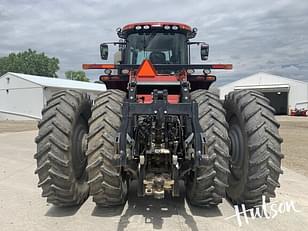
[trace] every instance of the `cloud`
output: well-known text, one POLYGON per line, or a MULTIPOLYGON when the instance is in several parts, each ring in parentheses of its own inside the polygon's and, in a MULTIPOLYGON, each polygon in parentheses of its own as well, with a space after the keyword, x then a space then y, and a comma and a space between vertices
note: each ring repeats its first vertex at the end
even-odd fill
MULTIPOLYGON (((268 2, 264 0, 256 1, 239 0, 233 1, 222 0, 216 1, 165 1, 161 0, 143 1, 122 1, 118 0, 108 1, 93 0, 81 1, 71 0, 63 1, 57 0, 51 1, 29 0, 2 0, 0 4, 0 56, 4 56, 11 52, 17 52, 31 48, 59 58, 61 63, 60 75, 71 69, 80 69, 82 63, 100 63, 98 45, 104 41, 113 41, 117 40, 115 29, 131 22, 142 21, 180 21, 198 27, 198 35, 196 40, 207 41, 210 45, 210 57, 209 62, 234 63, 234 70, 228 73, 224 72, 217 72, 219 85, 262 71, 308 81, 308 64, 303 62, 307 61, 308 43, 308 33, 307 29, 308 21, 308 2, 297 0, 285 0, 268 2)), ((199 50, 192 50, 193 62, 201 62, 199 58, 199 50)), ((89 75, 94 81, 97 77, 97 71, 90 71, 89 75)))

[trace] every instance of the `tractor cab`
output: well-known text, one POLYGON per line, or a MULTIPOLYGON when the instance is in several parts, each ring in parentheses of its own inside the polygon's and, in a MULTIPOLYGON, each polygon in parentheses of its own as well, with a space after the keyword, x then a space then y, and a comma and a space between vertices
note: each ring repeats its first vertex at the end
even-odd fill
POLYGON ((188 25, 173 23, 174 24, 166 23, 142 23, 140 24, 131 24, 124 26, 123 30, 118 30, 118 36, 126 41, 126 46, 123 52, 123 64, 141 64, 144 59, 149 59, 152 64, 189 64, 188 49, 188 39, 195 37, 196 29, 192 30, 188 25))
MULTIPOLYGON (((197 35, 197 28, 192 28, 186 24, 167 22, 144 22, 140 23, 129 24, 121 28, 117 28, 117 34, 120 39, 118 42, 101 43, 100 48, 100 53, 103 60, 108 60, 108 44, 119 45, 119 50, 115 55, 114 64, 84 64, 83 69, 105 69, 105 75, 100 75, 100 80, 105 84, 108 89, 117 89, 126 90, 128 82, 133 80, 136 75, 140 70, 144 61, 150 62, 154 70, 157 75, 168 75, 165 82, 169 82, 175 78, 179 82, 182 80, 189 81, 191 89, 208 89, 211 84, 216 80, 215 76, 209 74, 211 69, 232 69, 232 64, 215 64, 211 65, 199 64, 191 64, 190 51, 191 45, 200 45, 200 54, 201 60, 208 60, 209 46, 205 42, 189 41, 197 35), (194 71, 198 69, 203 70, 203 73, 196 75, 194 71)), ((152 76, 153 80, 156 84, 166 85, 162 79, 157 76, 152 76)), ((173 91, 173 86, 168 90, 173 91)))
POLYGON ((133 33, 127 36, 127 45, 123 53, 123 63, 128 64, 141 64, 143 60, 148 59, 150 60, 152 64, 188 64, 186 36, 182 34, 178 33, 169 33, 157 32, 151 31, 153 32, 145 32, 133 33))
MULTIPOLYGON (((110 43, 113 44, 119 44, 119 50, 121 53, 121 59, 118 63, 132 65, 140 65, 144 59, 150 60, 152 64, 190 64, 190 45, 195 44, 201 45, 201 56, 202 60, 206 60, 208 55, 208 44, 201 42, 191 42, 188 40, 195 37, 197 32, 197 28, 192 29, 188 25, 176 23, 156 22, 150 22, 148 23, 144 23, 128 24, 122 28, 118 28, 117 32, 120 42, 110 43)), ((108 43, 103 43, 101 46, 101 55, 102 59, 108 59, 108 43)))

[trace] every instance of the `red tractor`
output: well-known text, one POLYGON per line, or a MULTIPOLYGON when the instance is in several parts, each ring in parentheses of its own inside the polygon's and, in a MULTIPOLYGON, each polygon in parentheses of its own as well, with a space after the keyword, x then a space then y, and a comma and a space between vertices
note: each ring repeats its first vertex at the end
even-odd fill
POLYGON ((308 116, 308 102, 303 102, 299 103, 296 103, 295 108, 293 109, 291 109, 291 111, 290 115, 293 116, 308 116))
MULTIPOLYGON (((185 181, 187 199, 191 204, 199 206, 214 206, 222 202, 222 198, 226 196, 235 204, 243 203, 250 207, 260 204, 264 195, 267 200, 275 195, 275 188, 279 186, 278 178, 282 171, 280 167, 283 156, 281 149, 282 138, 278 134, 279 125, 274 116, 274 110, 269 104, 269 100, 259 92, 247 90, 230 92, 222 104, 217 93, 209 88, 217 77, 209 74, 211 69, 232 69, 232 64, 190 64, 190 45, 200 45, 201 60, 208 60, 209 47, 206 43, 191 41, 196 35, 197 29, 184 24, 168 22, 148 22, 127 25, 117 31, 120 41, 111 44, 120 45, 115 64, 84 64, 83 69, 104 69, 105 74, 100 76, 100 80, 105 84, 108 90, 102 93, 92 102, 87 94, 76 91, 62 91, 53 95, 42 112, 43 117, 38 126, 39 132, 35 157, 37 161, 38 186, 43 190, 42 196, 47 197, 47 201, 58 206, 68 206, 81 204, 90 194, 98 206, 109 206, 120 205, 126 202, 130 182, 135 179, 138 183, 137 195, 141 197, 150 196, 160 199, 167 193, 175 197, 179 196, 179 181, 185 181), (194 70, 202 70, 198 75, 194 70)), ((104 43, 100 45, 101 59, 108 59, 108 44, 104 43)))

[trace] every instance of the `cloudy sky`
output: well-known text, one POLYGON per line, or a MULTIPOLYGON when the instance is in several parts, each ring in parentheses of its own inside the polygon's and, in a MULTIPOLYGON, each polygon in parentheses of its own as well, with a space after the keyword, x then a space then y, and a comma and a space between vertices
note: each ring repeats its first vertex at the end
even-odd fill
MULTIPOLYGON (((198 28, 198 34, 196 40, 209 42, 210 46, 210 57, 208 63, 234 63, 234 70, 230 72, 217 72, 219 86, 220 85, 261 71, 306 81, 308 80, 308 1, 298 0, 287 0, 271 1, 261 0, 257 1, 243 0, 190 1, 176 0, 172 1, 156 0, 149 1, 97 0, 86 0, 82 1, 74 0, 0 0, 0 57, 29 48, 60 58, 60 68, 59 75, 63 76, 64 71, 81 69, 81 63, 98 63, 102 62, 99 57, 99 43, 106 41, 114 41, 118 39, 115 32, 116 28, 132 22, 147 21, 172 21, 183 22, 198 28)), ((91 79, 95 81, 97 72, 87 72, 91 79)), ((193 60, 196 63, 202 62, 195 56, 193 60)))

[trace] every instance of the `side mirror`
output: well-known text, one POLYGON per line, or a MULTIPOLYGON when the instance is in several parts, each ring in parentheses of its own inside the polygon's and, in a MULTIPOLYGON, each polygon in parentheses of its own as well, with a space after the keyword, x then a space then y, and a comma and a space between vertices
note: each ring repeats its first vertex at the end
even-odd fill
POLYGON ((103 44, 100 45, 100 51, 101 59, 106 60, 108 59, 108 45, 103 43, 103 44))
POLYGON ((206 60, 208 59, 209 51, 209 45, 204 43, 202 44, 201 45, 200 51, 201 59, 202 60, 206 60))

